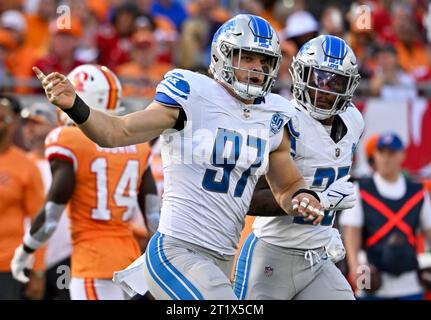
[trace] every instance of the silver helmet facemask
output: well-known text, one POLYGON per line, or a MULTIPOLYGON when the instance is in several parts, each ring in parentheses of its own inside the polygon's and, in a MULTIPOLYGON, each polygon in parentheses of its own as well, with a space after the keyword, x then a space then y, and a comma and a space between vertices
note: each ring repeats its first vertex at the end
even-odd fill
POLYGON ((216 79, 232 90, 235 94, 244 99, 251 100, 259 97, 263 97, 271 91, 277 76, 281 60, 281 53, 278 36, 266 20, 256 16, 248 15, 238 15, 227 22, 217 31, 212 42, 210 71, 216 79), (249 69, 241 65, 242 57, 250 53, 262 54, 262 59, 266 60, 261 70, 249 69), (235 73, 236 70, 246 72, 248 76, 246 81, 239 81, 235 73), (262 75, 264 79, 262 84, 257 84, 258 80, 262 75))
POLYGON ((296 101, 306 108, 315 119, 322 120, 329 118, 345 111, 351 102, 354 93, 360 81, 356 59, 353 52, 342 39, 332 36, 320 36, 311 40, 305 44, 296 57, 294 57, 290 71, 293 79, 293 95, 296 101), (327 49, 327 42, 333 42, 337 41, 345 52, 340 51, 337 59, 330 55, 331 51, 327 49), (332 104, 328 108, 318 107, 328 103, 332 104))

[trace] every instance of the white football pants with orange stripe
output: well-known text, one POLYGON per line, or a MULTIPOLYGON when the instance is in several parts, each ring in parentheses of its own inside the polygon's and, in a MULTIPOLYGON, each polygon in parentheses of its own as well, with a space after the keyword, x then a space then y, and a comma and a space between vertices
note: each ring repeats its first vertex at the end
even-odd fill
POLYGON ((110 279, 81 278, 72 277, 70 284, 70 296, 72 300, 125 300, 126 298, 123 290, 118 286, 110 279))

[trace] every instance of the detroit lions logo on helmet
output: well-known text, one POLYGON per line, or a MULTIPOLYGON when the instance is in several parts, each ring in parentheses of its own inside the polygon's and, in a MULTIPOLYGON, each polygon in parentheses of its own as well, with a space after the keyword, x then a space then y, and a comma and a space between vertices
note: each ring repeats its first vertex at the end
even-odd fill
POLYGON ((300 48, 299 52, 302 54, 309 53, 306 51, 309 51, 311 47, 311 42, 309 41, 307 42, 300 48))
POLYGON ((223 25, 217 31, 214 35, 213 38, 213 42, 217 42, 218 39, 220 35, 228 32, 229 31, 233 30, 235 26, 235 20, 230 20, 223 25))

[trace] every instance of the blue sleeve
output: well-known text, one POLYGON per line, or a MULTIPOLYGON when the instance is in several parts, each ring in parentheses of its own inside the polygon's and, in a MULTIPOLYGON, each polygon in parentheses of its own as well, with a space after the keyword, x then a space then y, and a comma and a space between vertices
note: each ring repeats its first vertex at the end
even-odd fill
POLYGON ((189 82, 185 76, 177 68, 165 74, 164 78, 158 85, 156 89, 156 95, 155 100, 162 104, 173 106, 181 106, 185 105, 190 95, 190 86, 189 82))
POLYGON ((181 105, 175 100, 170 97, 166 94, 162 92, 157 92, 154 100, 158 102, 163 105, 174 107, 181 107, 181 105))

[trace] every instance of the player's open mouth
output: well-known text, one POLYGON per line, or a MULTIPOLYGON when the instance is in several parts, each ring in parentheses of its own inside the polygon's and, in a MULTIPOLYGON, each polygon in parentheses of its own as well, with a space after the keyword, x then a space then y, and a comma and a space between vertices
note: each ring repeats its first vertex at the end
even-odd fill
POLYGON ((263 80, 262 82, 258 77, 251 77, 249 78, 250 82, 251 83, 257 85, 261 85, 263 84, 263 80))

